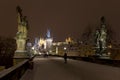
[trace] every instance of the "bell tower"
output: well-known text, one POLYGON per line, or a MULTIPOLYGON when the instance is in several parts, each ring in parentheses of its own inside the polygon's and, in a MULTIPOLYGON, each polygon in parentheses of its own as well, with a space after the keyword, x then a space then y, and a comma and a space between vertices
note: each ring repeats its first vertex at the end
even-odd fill
POLYGON ((51 48, 53 40, 53 38, 51 36, 49 28, 47 31, 46 38, 46 50, 49 52, 51 48))

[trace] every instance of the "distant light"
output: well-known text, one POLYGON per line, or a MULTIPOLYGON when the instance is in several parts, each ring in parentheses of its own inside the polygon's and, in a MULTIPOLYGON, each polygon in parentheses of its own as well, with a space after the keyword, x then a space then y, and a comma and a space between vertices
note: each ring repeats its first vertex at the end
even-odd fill
POLYGON ((64 47, 64 51, 65 50, 68 48, 64 47))
POLYGON ((40 56, 42 53, 39 52, 40 56))
POLYGON ((108 48, 112 48, 112 45, 109 45, 108 48))
POLYGON ((112 53, 108 52, 108 56, 109 55, 112 53))
POLYGON ((60 44, 61 43, 57 43, 58 47, 60 44))
POLYGON ((51 53, 52 53, 52 50, 48 51, 51 53))
POLYGON ((34 50, 34 47, 31 48, 34 50))

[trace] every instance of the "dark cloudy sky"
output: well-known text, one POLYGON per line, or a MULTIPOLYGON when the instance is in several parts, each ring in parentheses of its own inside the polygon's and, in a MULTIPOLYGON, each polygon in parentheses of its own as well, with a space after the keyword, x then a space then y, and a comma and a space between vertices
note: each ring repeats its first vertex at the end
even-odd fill
POLYGON ((16 6, 19 5, 20 5, 23 10, 23 15, 26 15, 28 18, 29 24, 30 26, 29 31, 29 35, 30 39, 34 39, 36 37, 40 37, 40 36, 44 37, 46 33, 47 29, 50 29, 52 34, 55 41, 61 41, 65 40, 66 37, 70 36, 74 38, 80 38, 81 34, 85 31, 88 26, 90 26, 93 28, 99 26, 100 21, 100 17, 104 15, 106 17, 107 23, 108 24, 112 27, 112 29, 115 34, 115 40, 116 38, 119 42, 120 40, 120 17, 120 0, 0 0, 0 36, 9 36, 14 37, 17 31, 17 21, 16 6))

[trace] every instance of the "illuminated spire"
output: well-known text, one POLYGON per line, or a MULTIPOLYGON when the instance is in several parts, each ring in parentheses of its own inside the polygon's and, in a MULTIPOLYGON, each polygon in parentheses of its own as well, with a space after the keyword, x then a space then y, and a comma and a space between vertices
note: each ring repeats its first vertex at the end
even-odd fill
POLYGON ((47 38, 50 38, 51 37, 49 28, 47 31, 46 37, 47 35, 47 38))

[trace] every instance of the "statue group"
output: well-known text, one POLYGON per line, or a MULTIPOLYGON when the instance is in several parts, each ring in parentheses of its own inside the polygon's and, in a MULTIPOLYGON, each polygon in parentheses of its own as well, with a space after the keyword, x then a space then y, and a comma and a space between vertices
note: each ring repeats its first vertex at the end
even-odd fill
POLYGON ((26 50, 26 46, 28 38, 28 34, 27 36, 28 32, 28 22, 25 15, 24 17, 22 14, 22 9, 18 6, 16 7, 17 15, 17 19, 18 31, 17 31, 15 39, 16 39, 17 47, 16 53, 15 56, 19 56, 17 57, 27 55, 24 53, 28 52, 26 50), (19 54, 20 53, 22 54, 19 54))
POLYGON ((105 51, 106 47, 106 45, 107 33, 105 21, 105 18, 103 17, 101 17, 101 25, 100 29, 96 30, 95 38, 96 48, 96 53, 98 53, 102 55, 105 51))
POLYGON ((17 38, 22 39, 26 39, 27 38, 28 24, 27 17, 22 15, 22 9, 18 6, 17 5, 16 12, 17 10, 17 14, 18 26, 18 31, 16 35, 17 38))

